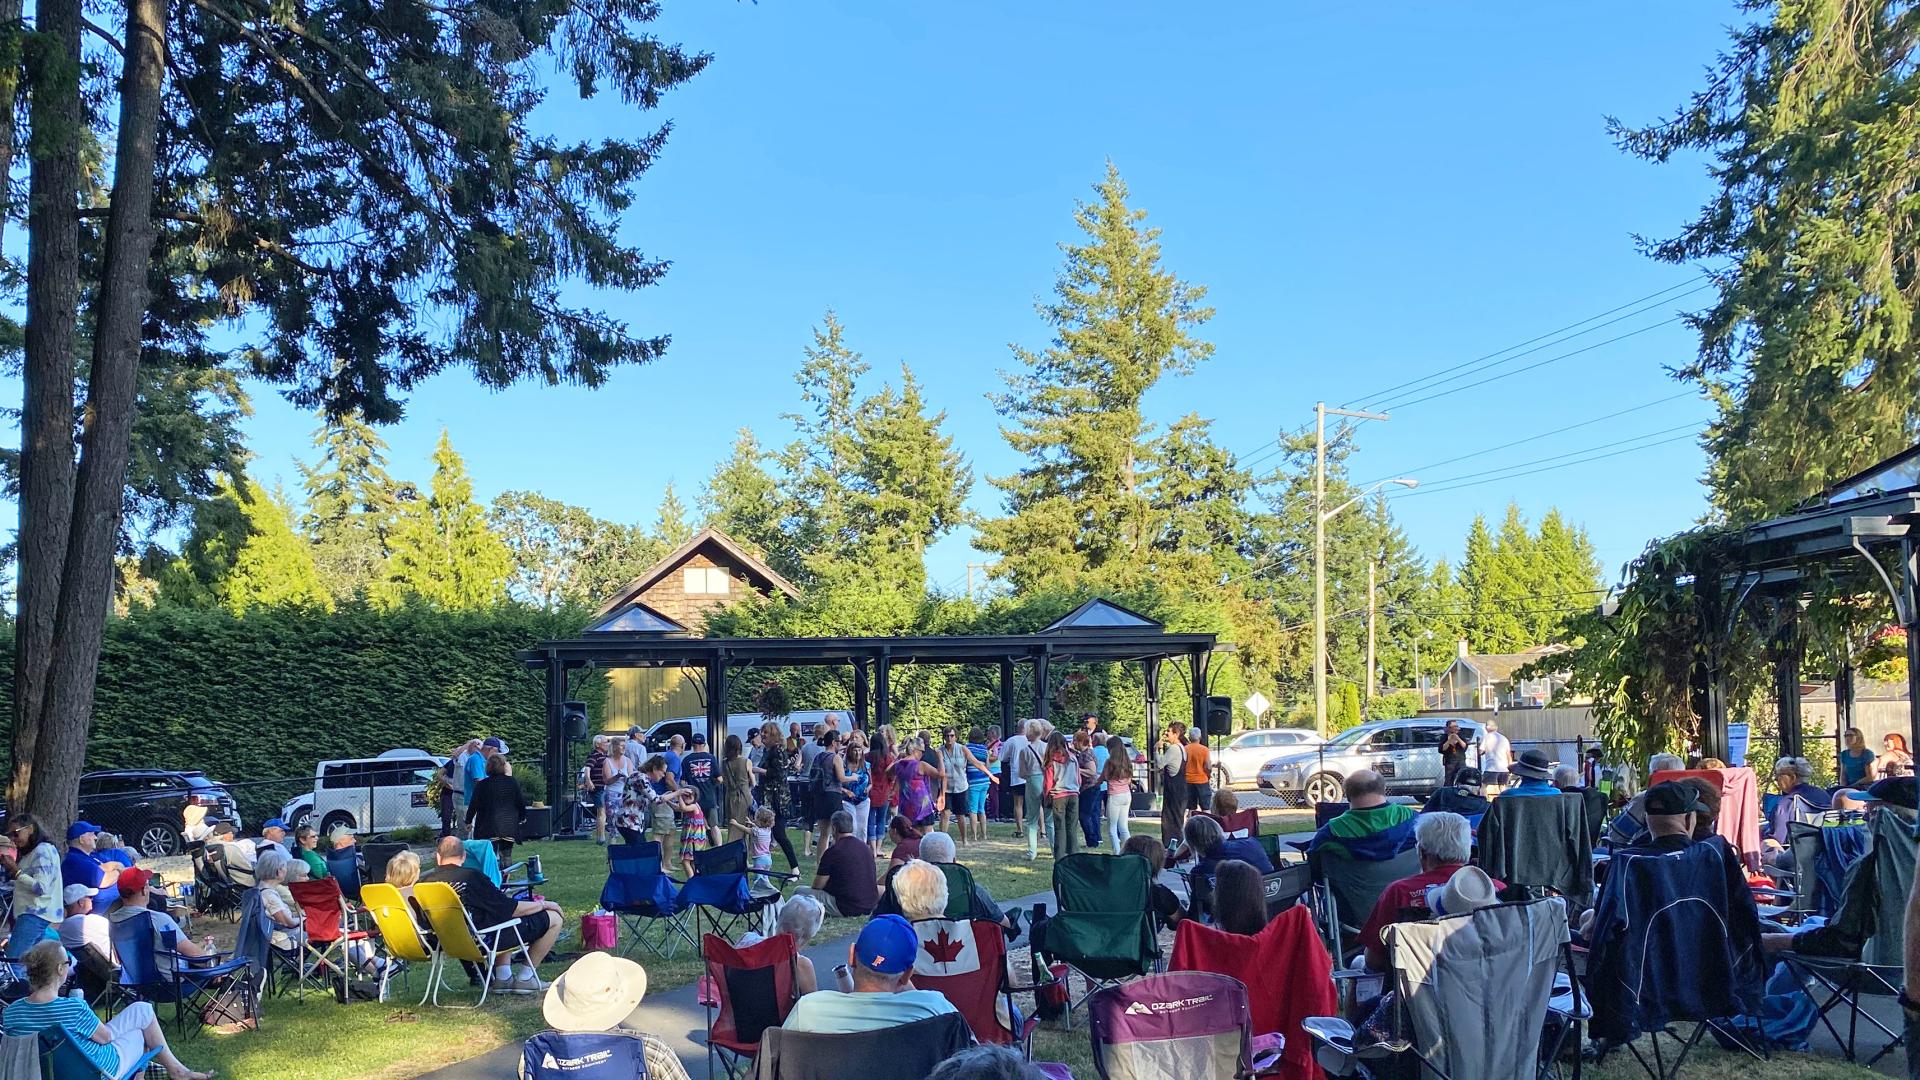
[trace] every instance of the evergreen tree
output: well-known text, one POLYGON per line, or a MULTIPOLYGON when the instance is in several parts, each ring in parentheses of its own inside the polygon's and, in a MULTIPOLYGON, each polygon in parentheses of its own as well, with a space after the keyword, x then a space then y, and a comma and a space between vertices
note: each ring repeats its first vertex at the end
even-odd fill
POLYGON ((1162 585, 1201 590, 1217 588, 1222 579, 1245 570, 1251 522, 1246 508, 1253 486, 1253 474, 1240 467, 1233 454, 1211 441, 1211 422, 1191 413, 1172 424, 1154 444, 1146 480, 1152 526, 1150 548, 1156 578, 1162 585))
POLYGON ((1489 535, 1483 518, 1476 516, 1467 536, 1465 558, 1459 580, 1461 632, 1474 652, 1509 653, 1560 641, 1572 612, 1599 602, 1599 572, 1591 543, 1583 530, 1569 527, 1557 510, 1549 510, 1537 531, 1532 531, 1516 505, 1509 505, 1497 538, 1489 535))
POLYGON ((794 543, 788 525, 793 512, 780 485, 764 466, 767 459, 750 429, 741 428, 728 458, 719 464, 697 500, 705 523, 717 528, 757 552, 773 569, 792 581, 805 581, 801 549, 794 543))
POLYGON ((930 545, 964 520, 964 503, 972 484, 972 472, 943 429, 946 413, 928 415, 918 382, 903 363, 899 391, 889 385, 861 402, 852 422, 852 474, 848 477, 850 541, 841 553, 838 573, 851 569, 855 577, 910 604, 917 604, 926 591, 924 554, 930 545))
POLYGON ((473 501, 472 486, 462 459, 453 449, 444 429, 433 456, 435 470, 427 497, 402 506, 390 539, 384 578, 373 590, 375 600, 392 607, 415 597, 447 610, 471 610, 495 605, 506 599, 506 584, 513 571, 513 557, 502 540, 489 529, 484 509, 473 501))
POLYGON ((250 479, 237 483, 223 480, 215 497, 198 505, 181 556, 159 574, 159 599, 164 602, 196 606, 218 605, 239 614, 258 607, 294 606, 332 609, 332 598, 318 573, 310 547, 294 530, 291 510, 279 496, 267 492, 250 479))
POLYGON ((307 508, 300 525, 313 546, 313 559, 331 595, 340 601, 364 596, 382 576, 389 537, 402 504, 419 497, 413 485, 396 482, 387 471, 387 445, 361 417, 352 413, 325 420, 314 434, 314 444, 322 453, 315 466, 299 465, 307 508))
POLYGON ((1001 557, 995 573, 1023 589, 1090 579, 1111 587, 1142 584, 1148 577, 1152 511, 1144 477, 1150 429, 1140 402, 1164 374, 1183 374, 1211 354, 1212 346, 1192 335, 1214 312, 1202 305, 1205 289, 1185 283, 1160 266, 1159 230, 1142 225, 1146 212, 1129 207, 1127 187, 1110 162, 1093 202, 1078 204, 1075 217, 1085 241, 1064 246, 1066 257, 1051 299, 1037 308, 1055 336, 1046 350, 1013 349, 1021 370, 1004 375, 1008 391, 993 398, 997 411, 1009 421, 1002 434, 1026 462, 1013 475, 992 480, 1006 495, 1007 516, 982 523, 976 546, 1001 557))
POLYGON ((656 513, 656 519, 652 534, 660 546, 662 553, 679 547, 694 535, 695 528, 689 521, 689 511, 679 497, 673 482, 668 480, 656 513))
POLYGON ((796 438, 779 455, 788 499, 787 529, 804 569, 799 580, 810 586, 832 575, 850 556, 860 539, 853 522, 848 484, 860 464, 855 425, 859 409, 858 382, 869 366, 844 343, 845 328, 830 308, 817 328, 796 379, 801 388, 803 411, 785 415, 795 426, 796 438))
POLYGON ((600 604, 664 553, 666 548, 642 529, 597 518, 586 510, 532 492, 508 491, 495 498, 489 510, 490 525, 512 554, 514 569, 508 592, 517 599, 550 611, 566 605, 590 607, 600 604))
POLYGON ((1690 318, 1700 335, 1699 357, 1678 375, 1701 385, 1720 413, 1706 437, 1715 508, 1738 523, 1779 514, 1828 485, 1899 451, 1920 438, 1920 270, 1907 254, 1920 245, 1920 212, 1908 163, 1920 155, 1920 6, 1910 0, 1801 0, 1746 8, 1762 13, 1756 23, 1737 28, 1705 87, 1670 119, 1641 130, 1612 125, 1626 151, 1653 161, 1705 158, 1719 188, 1679 236, 1649 248, 1663 262, 1712 265, 1719 296, 1713 307, 1690 318))
POLYGON ((1539 571, 1534 632, 1539 643, 1564 641, 1569 619, 1578 611, 1598 605, 1602 598, 1600 567, 1591 541, 1584 529, 1569 526, 1557 508, 1550 508, 1541 521, 1535 537, 1534 548, 1539 571))

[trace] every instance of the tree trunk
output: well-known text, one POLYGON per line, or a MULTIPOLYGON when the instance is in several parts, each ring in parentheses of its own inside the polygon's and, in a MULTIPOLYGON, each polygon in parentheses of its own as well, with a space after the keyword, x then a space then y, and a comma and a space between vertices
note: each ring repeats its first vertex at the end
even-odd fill
POLYGON ((9 805, 25 806, 32 778, 72 512, 74 481, 74 336, 77 319, 79 262, 77 202, 80 178, 79 147, 84 123, 79 84, 81 9, 79 0, 42 0, 37 5, 37 28, 44 42, 29 64, 32 155, 28 217, 28 264, 24 356, 14 720, 9 805))
MULTIPOLYGON (((15 110, 18 102, 24 34, 17 29, 13 34, 11 48, 0 57, 6 69, 0 75, 0 176, 10 176, 17 134, 15 110)), ((23 0, 0 0, 0 26, 20 28, 24 9, 23 0)), ((10 189, 0 189, 0 238, 3 238, 4 228, 13 211, 10 189)))
POLYGON ((56 828, 68 821, 76 804, 104 626, 112 598, 113 568, 128 462, 144 321, 150 297, 150 262, 155 235, 152 211, 155 176, 155 147, 164 72, 166 0, 127 0, 126 60, 121 81, 111 209, 107 221, 95 322, 96 328, 65 570, 60 587, 53 652, 26 806, 56 828))

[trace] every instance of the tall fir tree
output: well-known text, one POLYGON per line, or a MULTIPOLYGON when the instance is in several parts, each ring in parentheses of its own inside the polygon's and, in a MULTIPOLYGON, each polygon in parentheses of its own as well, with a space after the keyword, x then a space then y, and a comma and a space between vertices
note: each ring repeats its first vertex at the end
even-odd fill
POLYGON ((859 465, 855 426, 859 410, 858 381, 870 368, 845 342, 845 327, 831 308, 814 334, 795 379, 801 388, 803 410, 784 416, 795 425, 795 438, 779 455, 786 482, 788 519, 787 528, 803 568, 800 580, 810 586, 832 576, 860 540, 852 520, 848 482, 859 465))
POLYGON ((664 551, 679 547, 694 535, 695 529, 689 519, 689 511, 680 498, 673 482, 669 480, 666 484, 657 510, 652 534, 664 551))
POLYGON ((1781 513, 1832 483, 1912 445, 1920 433, 1920 269, 1908 254, 1920 245, 1920 211, 1908 162, 1920 156, 1920 6, 1910 0, 1798 0, 1788 3, 1742 5, 1759 19, 1731 30, 1732 43, 1708 74, 1708 85, 1667 120, 1639 130, 1612 123, 1625 150, 1653 162, 1705 160, 1717 187, 1696 218, 1672 239, 1648 246, 1651 256, 1666 262, 1709 266, 1718 297, 1712 307, 1689 318, 1701 337, 1697 359, 1677 374, 1701 386, 1719 411, 1705 438, 1715 507, 1737 524, 1781 513))
POLYGON ((387 445, 372 426, 351 412, 325 421, 314 433, 314 443, 322 455, 314 466, 299 465, 307 508, 300 525, 313 546, 313 559, 330 593, 337 601, 365 597, 384 573, 388 539, 402 505, 419 497, 412 484, 396 482, 387 470, 387 445))
POLYGON ((1008 390, 994 398, 1008 444, 1026 460, 1013 475, 991 479, 1006 495, 1006 516, 982 522, 975 546, 1000 557, 995 572, 1021 589, 1087 580, 1113 587, 1139 586, 1149 578, 1152 511, 1143 473, 1152 430, 1142 411, 1142 397, 1165 375, 1186 373, 1212 353, 1212 346, 1193 335, 1214 313, 1202 304, 1205 288, 1185 283, 1160 265, 1159 230, 1143 225, 1147 212, 1128 206, 1128 188, 1110 161, 1092 202, 1078 203, 1074 219, 1085 240, 1063 246, 1066 260, 1055 282, 1053 297, 1036 308, 1055 336, 1043 351, 1013 348, 1021 369, 1004 375, 1008 390))
POLYGON ((740 429, 728 458, 721 462, 706 482, 697 501, 704 523, 719 529, 757 552, 770 566, 793 582, 806 580, 802 549, 796 544, 789 527, 792 510, 785 491, 766 467, 768 458, 750 429, 740 429))
POLYGON ((1250 522, 1246 506, 1253 487, 1253 475, 1239 465, 1234 455, 1211 440, 1211 421, 1190 413, 1173 423, 1153 445, 1145 480, 1152 525, 1150 551, 1155 577, 1165 587, 1198 591, 1216 589, 1224 579, 1247 569, 1250 522))
POLYGON ((972 484, 972 472, 944 431, 945 412, 929 415, 917 380, 903 363, 899 390, 889 384, 859 404, 852 425, 852 469, 848 514, 852 537, 843 553, 842 569, 852 569, 856 578, 912 606, 926 593, 925 554, 928 547, 964 520, 964 503, 972 484))
POLYGON ((512 554, 489 527, 484 509, 473 500, 472 484, 462 459, 453 449, 447 432, 443 430, 433 456, 435 469, 427 497, 404 505, 397 516, 383 577, 371 593, 378 602, 393 607, 415 598, 448 610, 474 610, 496 605, 507 598, 506 585, 513 571, 512 554))
POLYGON ((294 606, 332 609, 333 600, 318 571, 309 544, 294 530, 291 511, 284 500, 250 480, 222 481, 216 496, 198 505, 180 557, 160 573, 159 598, 162 602, 196 606, 220 606, 237 613, 264 607, 294 606))

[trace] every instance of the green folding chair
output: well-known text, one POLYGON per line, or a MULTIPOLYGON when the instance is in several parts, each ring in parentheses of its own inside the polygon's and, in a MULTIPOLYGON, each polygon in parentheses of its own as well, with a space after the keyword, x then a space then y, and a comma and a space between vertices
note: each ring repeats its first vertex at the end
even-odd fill
POLYGON ((1056 862, 1052 881, 1059 912, 1045 923, 1044 939, 1033 946, 1079 973, 1089 986, 1077 1001, 1068 993, 1068 1024, 1071 1028, 1073 1011, 1100 989, 1151 973, 1161 957, 1150 905, 1151 866, 1138 854, 1112 855, 1082 851, 1056 862))

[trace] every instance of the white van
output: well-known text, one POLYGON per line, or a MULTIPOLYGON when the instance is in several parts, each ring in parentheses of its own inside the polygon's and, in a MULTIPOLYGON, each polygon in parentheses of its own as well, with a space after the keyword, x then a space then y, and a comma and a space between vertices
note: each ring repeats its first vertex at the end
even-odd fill
POLYGON ((342 825, 361 834, 424 826, 436 830, 440 823, 438 807, 429 804, 425 789, 447 758, 417 749, 394 749, 372 758, 324 760, 315 767, 315 791, 296 796, 284 805, 280 815, 292 830, 311 823, 323 836, 342 825))
MULTIPOLYGON (((671 737, 678 734, 690 748, 693 732, 708 733, 708 719, 704 715, 656 722, 646 730, 642 740, 650 753, 666 750, 671 737)), ((852 730, 853 712, 849 709, 797 710, 777 720, 783 735, 794 722, 800 724, 803 737, 811 738, 828 715, 838 715, 842 733, 852 730)), ((744 744, 747 730, 761 726, 767 720, 758 712, 730 713, 727 723, 729 733, 741 736, 744 744)), ((723 747, 709 745, 709 750, 718 755, 723 747)))

